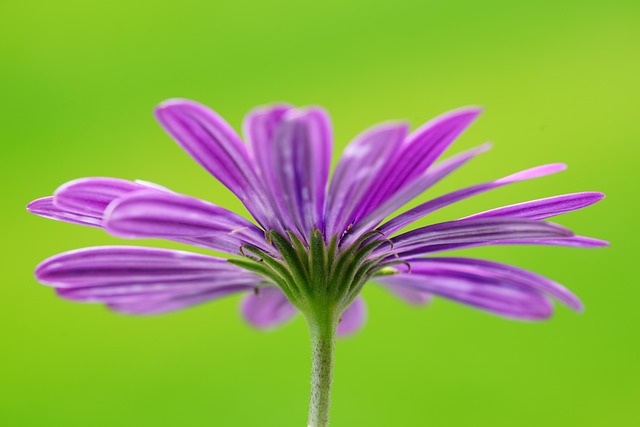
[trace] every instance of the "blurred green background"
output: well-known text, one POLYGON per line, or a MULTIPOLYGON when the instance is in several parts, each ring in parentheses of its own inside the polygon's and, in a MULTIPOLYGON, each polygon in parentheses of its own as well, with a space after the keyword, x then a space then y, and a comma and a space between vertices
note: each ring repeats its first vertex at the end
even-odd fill
MULTIPOLYGON (((33 280, 33 267, 44 258, 73 248, 121 242, 100 231, 29 216, 23 207, 34 198, 50 194, 62 182, 87 175, 149 180, 245 213, 240 203, 175 145, 152 119, 152 107, 168 97, 188 97, 209 104, 239 129, 243 114, 255 105, 278 101, 324 105, 333 117, 337 150, 362 129, 381 120, 406 118, 415 126, 448 109, 471 104, 484 105, 486 112, 448 153, 454 153, 491 139, 496 147, 420 199, 546 162, 566 161, 571 168, 562 174, 501 189, 439 212, 428 220, 445 220, 508 203, 581 190, 601 190, 609 196, 601 204, 557 220, 578 232, 610 240, 614 246, 599 250, 511 247, 468 250, 465 254, 508 262, 561 281, 583 298, 588 310, 579 316, 561 306, 549 322, 530 324, 505 320, 441 300, 424 309, 411 308, 374 286, 365 289, 369 310, 368 325, 359 335, 338 344, 332 414, 333 426, 640 426, 640 357, 637 256, 638 227, 635 223, 639 145, 640 6, 634 1, 447 2, 419 1, 162 2, 117 0, 109 2, 61 1, 2 2, 0 6, 2 194, 2 282, 0 289, 0 426, 302 426, 306 421, 310 360, 306 328, 301 317, 285 328, 265 334, 249 329, 238 316, 237 297, 160 317, 136 318, 112 314, 102 307, 65 302, 33 280)), ((123 243, 179 247, 159 241, 123 243)))

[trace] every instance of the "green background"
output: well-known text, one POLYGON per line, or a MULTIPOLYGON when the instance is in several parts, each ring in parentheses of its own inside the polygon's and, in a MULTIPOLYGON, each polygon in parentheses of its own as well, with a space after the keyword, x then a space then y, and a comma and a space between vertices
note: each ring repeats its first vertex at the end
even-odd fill
MULTIPOLYGON (((0 426, 303 426, 306 420, 310 359, 307 332, 301 317, 284 328, 265 334, 249 329, 238 316, 238 297, 159 317, 137 318, 115 315, 100 306, 66 303, 33 279, 33 266, 48 256, 78 247, 121 243, 100 230, 55 222, 26 214, 24 206, 34 198, 50 194, 60 183, 82 176, 110 176, 153 181, 244 213, 241 204, 176 146, 155 123, 151 113, 155 104, 169 97, 189 97, 211 105, 238 129, 244 113, 255 105, 278 101, 322 105, 331 112, 338 150, 360 130, 381 120, 406 118, 415 126, 448 109, 477 103, 487 108, 482 117, 451 149, 451 154, 491 139, 496 147, 419 199, 547 162, 566 161, 571 168, 562 174, 501 189, 451 207, 430 217, 428 221, 445 220, 504 204, 574 191, 601 190, 609 196, 601 204, 557 220, 580 233, 611 240, 613 247, 601 249, 502 247, 471 250, 464 253, 507 262, 542 273, 571 287, 585 302, 588 310, 580 316, 561 306, 548 323, 524 323, 505 320, 439 299, 429 308, 413 309, 373 285, 365 289, 370 315, 364 331, 338 344, 331 425, 340 426, 640 426, 638 233, 636 221, 639 143, 640 9, 635 1, 453 2, 403 1, 173 2, 115 0, 110 2, 40 1, 0 3, 0 127, 2 195, 2 280, 0 286, 0 426)), ((160 241, 144 241, 151 245, 181 247, 160 241)))

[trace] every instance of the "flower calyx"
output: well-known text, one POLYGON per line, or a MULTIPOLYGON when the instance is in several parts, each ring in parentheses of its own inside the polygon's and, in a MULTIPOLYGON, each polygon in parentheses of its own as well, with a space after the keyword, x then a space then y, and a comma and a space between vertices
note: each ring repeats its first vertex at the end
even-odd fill
POLYGON ((265 238, 275 248, 276 256, 252 245, 243 245, 240 251, 244 258, 228 261, 260 275, 279 287, 296 307, 305 313, 323 307, 329 307, 341 312, 355 299, 368 279, 377 275, 393 274, 392 266, 405 262, 398 259, 386 251, 375 251, 386 245, 393 247, 389 240, 384 238, 379 232, 373 231, 364 234, 348 247, 340 247, 337 236, 333 236, 327 243, 324 234, 318 229, 313 229, 306 243, 295 233, 288 231, 285 235, 273 230, 266 232, 265 238))

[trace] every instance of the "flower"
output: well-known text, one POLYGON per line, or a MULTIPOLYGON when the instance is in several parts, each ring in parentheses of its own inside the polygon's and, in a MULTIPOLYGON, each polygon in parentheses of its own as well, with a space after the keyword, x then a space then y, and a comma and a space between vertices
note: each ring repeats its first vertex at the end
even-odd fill
POLYGON ((340 317, 337 334, 344 335, 358 331, 367 314, 359 291, 366 282, 374 281, 411 304, 426 304, 436 295, 508 318, 527 320, 547 319, 552 313, 552 298, 579 312, 583 308, 578 298, 558 283, 523 269, 480 259, 431 256, 437 252, 483 245, 523 244, 595 247, 608 245, 604 241, 575 235, 565 228, 542 220, 594 204, 605 196, 598 192, 568 194, 502 207, 455 220, 402 231, 417 220, 458 201, 508 184, 556 173, 566 168, 562 163, 540 166, 440 196, 385 221, 396 210, 490 147, 486 144, 435 163, 452 142, 472 123, 482 110, 472 107, 452 111, 429 122, 410 134, 405 123, 385 123, 362 132, 347 146, 328 185, 333 137, 327 112, 319 108, 296 109, 286 105, 258 108, 247 115, 243 128, 248 147, 224 120, 204 106, 188 100, 169 100, 155 110, 159 122, 187 153, 235 194, 247 208, 258 225, 212 203, 182 195, 152 183, 111 178, 83 178, 61 185, 52 196, 34 200, 26 209, 43 217, 94 227, 123 238, 162 238, 229 254, 231 260, 181 251, 127 246, 93 247, 66 252, 43 261, 35 270, 39 282, 55 287, 58 295, 69 300, 104 304, 118 312, 143 315, 169 312, 237 293, 246 293, 240 310, 248 323, 264 330, 285 322, 310 307, 310 300, 318 299, 328 306, 335 305, 340 317))
POLYGON ((28 205, 29 212, 58 220, 105 229, 110 234, 125 238, 162 238, 226 253, 234 257, 227 259, 174 250, 125 246, 95 247, 68 252, 47 259, 35 269, 38 280, 55 288, 61 297, 77 301, 107 304, 111 309, 128 314, 155 314, 176 310, 245 291, 241 314, 257 328, 270 328, 287 321, 299 311, 303 313, 310 329, 313 356, 309 427, 328 426, 335 336, 356 332, 364 322, 366 309, 359 292, 369 280, 380 284, 412 304, 424 304, 436 295, 505 317, 523 320, 543 320, 552 315, 552 298, 579 312, 583 308, 579 299, 559 283, 519 268, 481 259, 431 256, 437 252, 483 245, 522 244, 595 247, 608 245, 604 241, 580 236, 545 219, 591 205, 605 196, 598 192, 586 192, 562 195, 498 208, 459 219, 403 231, 414 222, 447 205, 502 186, 565 170, 564 164, 543 165, 446 194, 385 220, 401 207, 490 146, 486 144, 434 164, 443 152, 479 115, 479 108, 464 108, 439 116, 410 134, 404 123, 385 123, 359 134, 346 148, 328 186, 332 140, 328 115, 320 108, 297 109, 284 105, 256 109, 247 116, 244 127, 248 148, 226 122, 210 109, 191 101, 170 100, 156 109, 156 116, 167 132, 198 162, 243 201, 257 225, 221 207, 171 191, 153 183, 107 178, 83 178, 60 186, 51 197, 39 198, 28 205))

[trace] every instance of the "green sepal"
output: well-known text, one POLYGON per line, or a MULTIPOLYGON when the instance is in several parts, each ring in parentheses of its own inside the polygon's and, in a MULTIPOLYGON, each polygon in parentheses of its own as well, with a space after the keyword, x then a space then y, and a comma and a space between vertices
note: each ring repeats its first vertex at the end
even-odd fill
POLYGON ((286 232, 290 239, 301 261, 304 265, 307 271, 309 269, 309 265, 308 260, 306 256, 307 248, 305 245, 296 234, 290 231, 286 232))
POLYGON ((310 277, 308 271, 304 266, 304 262, 301 258, 301 254, 295 250, 291 243, 282 235, 275 231, 271 231, 270 236, 273 243, 281 254, 288 269, 291 274, 293 281, 292 285, 300 289, 308 288, 310 277))
POLYGON ((249 261, 241 259, 229 259, 227 262, 258 274, 263 277, 267 278, 274 282, 285 294, 291 300, 294 296, 290 290, 285 278, 281 276, 261 262, 249 261))
POLYGON ((281 277, 287 288, 291 290, 292 293, 299 294, 299 290, 294 285, 295 282, 293 277, 287 266, 283 264, 279 261, 273 258, 263 251, 254 246, 246 245, 242 247, 247 251, 259 257, 264 265, 281 277))
POLYGON ((337 275, 334 279, 334 283, 332 283, 332 289, 336 289, 348 283, 345 293, 349 291, 355 276, 361 268, 361 265, 370 254, 379 246, 386 242, 385 240, 376 240, 365 244, 361 249, 359 246, 366 242, 369 238, 380 233, 373 231, 362 235, 352 246, 348 248, 339 256, 336 267, 337 275))
POLYGON ((337 253, 338 239, 337 235, 334 235, 330 241, 327 251, 327 266, 328 264, 327 275, 329 277, 333 274, 333 270, 335 258, 337 253))
POLYGON ((329 279, 327 272, 328 268, 328 259, 323 234, 317 229, 313 229, 310 240, 309 259, 311 281, 314 288, 326 291, 327 286, 329 279))

